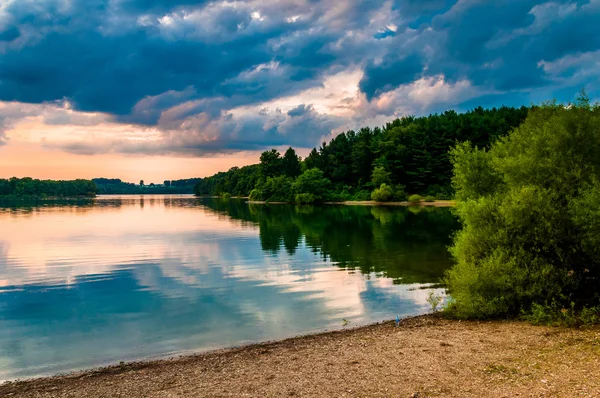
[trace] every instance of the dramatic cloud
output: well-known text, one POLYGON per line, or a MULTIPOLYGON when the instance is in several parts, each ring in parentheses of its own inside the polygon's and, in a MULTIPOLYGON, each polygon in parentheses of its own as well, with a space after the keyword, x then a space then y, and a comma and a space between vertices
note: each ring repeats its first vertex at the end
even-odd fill
POLYGON ((212 1, 178 0, 91 0, 86 2, 63 0, 4 0, 0 6, 0 147, 20 131, 19 140, 34 140, 75 153, 90 154, 110 152, 193 156, 287 145, 310 147, 345 128, 354 128, 406 114, 424 114, 449 108, 463 110, 470 106, 519 105, 550 98, 569 101, 579 89, 586 88, 593 99, 600 96, 600 36, 596 32, 600 14, 600 0, 570 1, 507 0, 494 2, 478 0, 423 0, 355 1, 272 0, 212 1), (40 128, 63 125, 69 134, 24 133, 23 125, 35 120, 40 128))

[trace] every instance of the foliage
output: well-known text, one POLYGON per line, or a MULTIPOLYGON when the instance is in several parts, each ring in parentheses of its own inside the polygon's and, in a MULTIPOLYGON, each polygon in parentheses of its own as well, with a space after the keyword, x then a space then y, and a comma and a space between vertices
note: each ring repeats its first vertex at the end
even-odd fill
POLYGON ((299 176, 293 184, 292 190, 297 194, 311 194, 316 202, 323 200, 330 185, 330 181, 323 176, 323 172, 315 167, 306 171, 299 176))
POLYGON ((385 183, 393 189, 396 201, 398 197, 404 198, 403 190, 449 200, 454 196, 451 184, 452 172, 450 149, 457 143, 469 141, 473 147, 485 150, 494 142, 522 123, 527 114, 528 107, 514 108, 506 107, 487 109, 479 108, 460 114, 450 111, 425 117, 404 117, 387 124, 381 128, 362 128, 356 132, 351 130, 341 134, 311 151, 302 162, 291 147, 282 155, 275 149, 263 152, 257 165, 231 169, 200 180, 197 184, 194 193, 199 196, 218 195, 223 192, 228 192, 235 196, 246 196, 269 178, 284 176, 295 179, 304 171, 319 169, 330 183, 326 194, 322 194, 323 200, 341 201, 348 200, 369 200, 371 192, 385 183))
POLYGON ((454 193, 451 187, 446 186, 434 185, 430 185, 425 191, 425 196, 430 196, 440 200, 450 200, 454 198, 454 193))
POLYGON ((393 196, 393 200, 397 202, 399 202, 406 201, 408 197, 406 193, 405 194, 404 186, 399 184, 398 184, 393 187, 393 192, 394 192, 393 196))
POLYGON ((271 149, 273 150, 263 152, 260 157, 260 162, 259 167, 261 178, 265 179, 278 176, 282 174, 282 161, 280 153, 275 149, 271 149))
POLYGON ((570 302, 570 307, 566 308, 554 301, 550 305, 544 304, 533 303, 530 311, 522 314, 523 319, 528 321, 535 325, 558 326, 572 327, 577 326, 589 327, 600 324, 600 306, 592 307, 584 307, 577 311, 574 302, 570 302))
POLYGON ((432 291, 430 291, 426 299, 431 308, 434 313, 438 312, 440 303, 442 302, 442 297, 443 296, 437 295, 432 291))
POLYGON ((361 191, 357 191, 354 195, 351 196, 350 200, 355 201, 367 201, 371 199, 371 194, 369 191, 365 190, 359 190, 361 191))
POLYGON ((97 192, 97 188, 93 181, 89 180, 80 179, 69 181, 42 180, 34 179, 28 177, 19 179, 14 177, 9 179, 0 179, 0 196, 33 197, 94 197, 97 192))
POLYGON ((297 156, 296 152, 290 146, 286 151, 282 159, 282 171, 286 176, 294 178, 299 176, 302 171, 301 160, 299 156, 297 156))
POLYGON ((221 193, 220 198, 223 199, 229 199, 231 198, 231 194, 227 192, 223 192, 225 193, 221 193))
POLYGON ((260 182, 257 186, 257 192, 255 196, 257 200, 272 202, 293 202, 294 196, 292 189, 293 180, 291 178, 284 176, 279 176, 277 177, 269 177, 264 183, 260 182))
POLYGON ((257 189, 253 189, 250 193, 249 196, 249 200, 252 201, 259 201, 261 196, 261 192, 257 189))
POLYGON ((456 200, 465 200, 469 198, 481 197, 493 193, 501 182, 501 177, 491 164, 491 158, 485 151, 472 146, 470 142, 464 142, 459 144, 449 152, 454 171, 452 179, 452 183, 454 187, 460 187, 460 190, 455 193, 456 200))
POLYGON ((408 201, 412 203, 417 203, 421 202, 422 198, 421 196, 417 194, 414 194, 409 197, 408 196, 408 201))
POLYGON ((433 196, 427 196, 422 200, 425 202, 435 202, 436 198, 433 196))
POLYGON ((385 170, 385 168, 380 166, 376 166, 373 170, 372 177, 372 181, 374 185, 374 186, 379 187, 383 184, 390 184, 391 182, 391 173, 385 170))
POLYGON ((124 182, 119 179, 95 178, 92 180, 96 185, 98 190, 98 194, 186 194, 193 193, 194 187, 200 179, 196 178, 177 180, 167 180, 161 185, 152 183, 148 185, 137 185, 133 183, 124 182))
POLYGON ((217 196, 222 192, 228 192, 235 196, 249 196, 250 192, 256 187, 260 178, 260 165, 252 165, 241 167, 232 167, 229 171, 218 173, 210 177, 199 179, 194 188, 194 194, 198 196, 217 196))
POLYGON ((384 183, 382 183, 380 187, 374 190, 371 195, 372 200, 376 201, 377 202, 387 202, 392 200, 394 195, 391 187, 384 183))
POLYGON ((315 196, 313 194, 309 193, 299 193, 301 194, 296 194, 295 198, 295 202, 299 204, 313 204, 318 201, 317 200, 315 196))
POLYGON ((447 274, 446 282, 454 300, 449 309, 452 315, 462 318, 480 318, 524 315, 543 320, 543 309, 548 305, 571 317, 600 304, 600 185, 597 178, 600 174, 600 106, 592 106, 584 95, 574 104, 566 106, 550 102, 533 109, 525 122, 508 136, 498 140, 487 152, 466 144, 458 145, 451 155, 454 166, 453 183, 458 201, 457 212, 464 228, 456 234, 451 251, 457 263, 447 274))

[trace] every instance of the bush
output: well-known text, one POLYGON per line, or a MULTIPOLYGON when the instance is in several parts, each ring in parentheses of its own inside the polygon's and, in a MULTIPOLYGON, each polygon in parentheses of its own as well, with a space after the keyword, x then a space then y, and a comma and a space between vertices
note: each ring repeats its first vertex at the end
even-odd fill
POLYGON ((371 200, 371 192, 370 192, 366 190, 361 190, 352 195, 351 200, 356 201, 366 201, 371 200))
POLYGON ((531 312, 523 314, 523 318, 529 321, 535 325, 558 326, 572 327, 577 326, 590 327, 594 325, 600 324, 600 306, 594 307, 583 307, 579 312, 575 308, 575 302, 571 303, 569 308, 564 308, 555 301, 551 305, 547 304, 543 305, 535 303, 532 304, 531 312))
POLYGON ((223 199, 229 199, 231 198, 231 194, 227 192, 223 192, 225 193, 221 193, 220 198, 223 199))
POLYGON ((373 183, 375 187, 379 187, 383 184, 390 184, 391 180, 391 173, 387 171, 384 167, 379 166, 375 166, 373 170, 372 175, 372 183, 373 183))
POLYGON ((587 327, 595 325, 600 324, 600 306, 595 307, 584 307, 581 311, 579 315, 579 319, 582 325, 587 327))
POLYGON ((536 323, 559 323, 573 325, 578 316, 591 323, 595 318, 591 309, 600 306, 600 182, 600 107, 591 105, 584 96, 578 102, 568 107, 551 103, 532 109, 526 121, 508 136, 495 142, 487 152, 464 143, 451 152, 454 169, 453 185, 456 191, 457 205, 456 211, 464 228, 455 235, 451 251, 456 265, 447 273, 445 281, 454 300, 449 307, 450 314, 462 318, 480 318, 522 316, 536 323))
POLYGON ((263 200, 263 196, 261 191, 258 189, 254 189, 250 192, 249 196, 249 200, 252 201, 259 201, 263 200))
POLYGON ((422 198, 420 195, 416 194, 412 195, 407 200, 412 203, 417 203, 421 202, 422 198))
POLYGON ((291 178, 284 176, 280 176, 276 177, 269 177, 261 188, 263 200, 273 202, 293 202, 294 196, 292 189, 293 181, 291 178))
POLYGON ((303 193, 301 194, 297 194, 295 197, 295 202, 299 204, 313 204, 317 201, 314 195, 309 193, 303 193))
POLYGON ((393 200, 399 202, 404 201, 408 198, 405 192, 405 187, 402 185, 397 185, 394 187, 394 191, 393 200))
POLYGON ((435 202, 436 198, 433 196, 427 196, 422 200, 425 202, 435 202))
POLYGON ((450 200, 454 197, 454 193, 452 187, 447 186, 435 185, 430 185, 425 192, 425 196, 432 196, 440 200, 450 200))
POLYGON ((393 191, 391 187, 384 183, 385 184, 381 184, 380 188, 374 190, 371 195, 372 200, 376 201, 377 202, 387 202, 392 200, 393 196, 393 191))
POLYGON ((299 176, 290 188, 290 192, 297 194, 310 194, 314 196, 315 201, 321 201, 326 195, 331 183, 327 178, 325 178, 322 171, 316 168, 313 168, 306 171, 299 176))

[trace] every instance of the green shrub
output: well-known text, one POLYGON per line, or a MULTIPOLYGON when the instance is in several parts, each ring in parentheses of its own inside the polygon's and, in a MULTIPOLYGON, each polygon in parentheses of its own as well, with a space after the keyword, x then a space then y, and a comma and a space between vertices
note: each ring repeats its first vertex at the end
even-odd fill
POLYGON ((377 202, 387 202, 392 200, 393 196, 393 191, 391 187, 384 183, 385 184, 381 184, 380 188, 374 190, 371 195, 372 200, 376 201, 377 202))
POLYGON ((590 327, 595 325, 600 324, 600 306, 596 307, 583 307, 579 312, 575 308, 575 304, 573 301, 568 308, 565 308, 555 301, 551 305, 543 304, 533 303, 529 312, 523 312, 522 318, 536 325, 573 327, 578 326, 590 327))
POLYGON ((379 166, 375 166, 373 170, 372 175, 372 183, 373 183, 375 187, 379 187, 383 184, 390 184, 391 182, 391 173, 387 171, 384 167, 379 166))
POLYGON ((422 197, 420 195, 416 194, 412 195, 408 198, 408 200, 409 202, 414 203, 419 203, 422 199, 422 197))
POLYGON ((231 194, 227 192, 223 192, 225 193, 221 193, 220 198, 223 199, 229 199, 231 198, 231 194))
POLYGON ((331 184, 330 179, 325 178, 323 172, 317 168, 313 168, 308 170, 307 170, 297 178, 290 188, 290 193, 301 194, 312 194, 316 202, 323 200, 327 193, 331 184))
POLYGON ((427 196, 422 200, 425 202, 435 202, 436 198, 433 196, 427 196))
POLYGON ((440 200, 450 200, 454 197, 454 193, 452 187, 448 186, 434 185, 430 185, 425 192, 425 196, 432 196, 440 200))
POLYGON ((299 204, 313 204, 317 201, 314 195, 310 193, 302 193, 300 194, 296 194, 295 198, 295 202, 299 204))
POLYGON ((263 200, 263 196, 261 191, 258 189, 254 189, 250 192, 249 196, 249 200, 254 201, 259 201, 263 200))
POLYGON ((366 190, 361 190, 352 195, 351 200, 356 201, 366 201, 371 200, 371 192, 370 192, 366 190))
POLYGON ((456 264, 446 275, 445 282, 454 301, 448 308, 451 315, 463 318, 482 318, 516 316, 521 315, 536 323, 559 323, 572 326, 577 318, 582 316, 590 323, 595 317, 591 309, 600 305, 600 185, 600 106, 591 106, 585 97, 568 107, 550 103, 532 109, 525 122, 508 136, 495 142, 488 152, 465 144, 458 145, 451 154, 454 171, 453 183, 457 200, 456 211, 464 228, 455 235, 451 251, 456 264))
POLYGON ((591 326, 600 324, 600 305, 595 307, 584 307, 581 311, 579 318, 583 326, 589 327, 591 326))
POLYGON ((393 200, 399 202, 401 202, 407 200, 407 196, 405 192, 405 187, 402 185, 396 185, 393 190, 394 191, 393 200))
POLYGON ((291 178, 284 176, 279 176, 275 177, 269 177, 261 188, 263 200, 271 202, 293 202, 294 196, 292 189, 293 181, 291 178))

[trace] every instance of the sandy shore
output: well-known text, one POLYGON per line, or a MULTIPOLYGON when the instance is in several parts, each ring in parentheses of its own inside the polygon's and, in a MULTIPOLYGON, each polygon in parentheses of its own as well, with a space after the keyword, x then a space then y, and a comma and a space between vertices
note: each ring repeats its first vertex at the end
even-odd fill
POLYGON ((128 364, 65 376, 10 383, 0 386, 0 396, 6 397, 327 397, 600 397, 600 328, 581 330, 539 327, 519 322, 469 322, 449 321, 430 316, 405 319, 398 328, 391 322, 353 329, 308 336, 162 361, 128 364))

